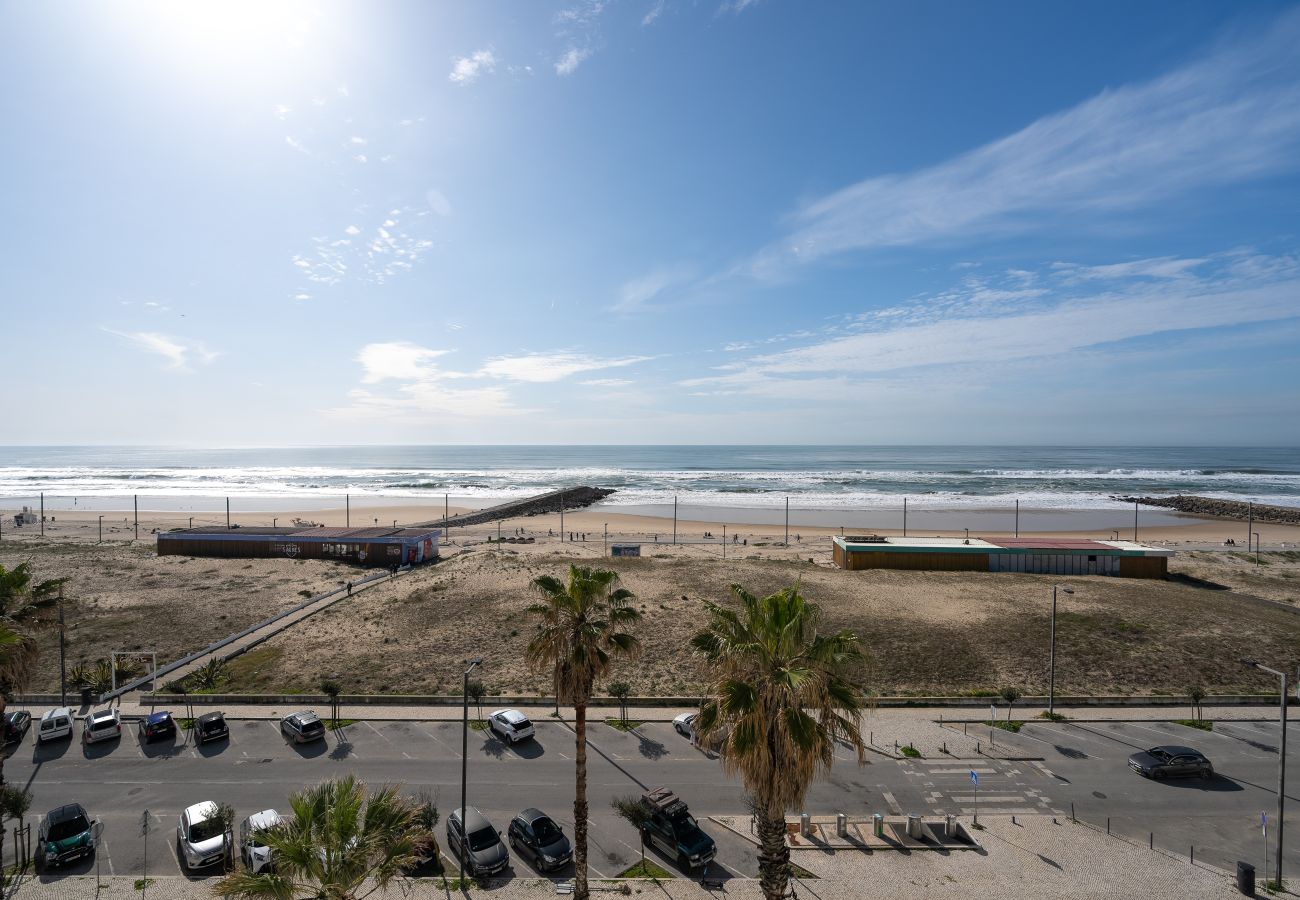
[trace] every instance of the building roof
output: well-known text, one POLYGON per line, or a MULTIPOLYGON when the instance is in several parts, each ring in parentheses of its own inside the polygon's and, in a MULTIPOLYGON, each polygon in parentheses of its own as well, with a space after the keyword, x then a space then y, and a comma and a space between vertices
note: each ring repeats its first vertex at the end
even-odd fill
POLYGON ((1011 538, 909 537, 868 535, 860 536, 834 537, 834 542, 849 552, 958 553, 993 554, 1026 553, 1058 553, 1121 556, 1174 556, 1174 551, 1127 541, 1103 541, 1083 539, 1011 538))

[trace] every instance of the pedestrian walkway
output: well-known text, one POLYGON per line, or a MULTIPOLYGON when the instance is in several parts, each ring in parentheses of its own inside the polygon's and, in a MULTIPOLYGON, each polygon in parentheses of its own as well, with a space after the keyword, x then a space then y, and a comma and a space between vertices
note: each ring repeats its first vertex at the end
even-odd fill
POLYGON ((959 764, 949 760, 925 760, 913 759, 900 763, 903 772, 919 786, 922 798, 931 806, 929 813, 936 815, 955 814, 965 816, 1002 814, 1007 815, 1062 815, 1063 811, 1052 806, 1048 798, 1030 783, 1027 764, 991 760, 968 765, 959 764), (973 772, 979 784, 971 776, 973 772))

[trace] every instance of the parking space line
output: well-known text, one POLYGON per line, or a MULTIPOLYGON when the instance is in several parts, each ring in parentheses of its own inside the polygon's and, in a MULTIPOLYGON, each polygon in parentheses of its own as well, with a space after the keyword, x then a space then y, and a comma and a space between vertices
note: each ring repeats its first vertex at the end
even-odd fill
POLYGON ((415 727, 436 743, 451 752, 458 759, 462 758, 460 751, 452 747, 438 737, 432 732, 422 725, 417 723, 415 727))
POLYGON ((365 725, 372 731, 388 743, 390 744, 393 742, 389 738, 376 728, 373 724, 366 720, 363 720, 365 725))

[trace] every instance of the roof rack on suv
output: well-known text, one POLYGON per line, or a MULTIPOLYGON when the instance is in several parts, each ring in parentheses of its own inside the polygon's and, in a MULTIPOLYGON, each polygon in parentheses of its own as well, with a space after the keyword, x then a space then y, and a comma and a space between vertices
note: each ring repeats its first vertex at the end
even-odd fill
POLYGON ((652 808, 671 818, 685 813, 688 809, 687 804, 675 795, 673 791, 666 788, 658 788, 644 792, 643 800, 652 808))

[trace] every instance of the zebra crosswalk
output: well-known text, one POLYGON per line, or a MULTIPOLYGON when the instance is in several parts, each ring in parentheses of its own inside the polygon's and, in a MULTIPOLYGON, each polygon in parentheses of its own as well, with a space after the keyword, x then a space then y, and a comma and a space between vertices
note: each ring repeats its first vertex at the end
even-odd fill
POLYGON ((1058 815, 1062 813, 1041 790, 1046 784, 1037 771, 1029 771, 1025 763, 982 760, 966 765, 951 759, 932 760, 912 759, 901 765, 903 770, 935 815, 954 814, 965 815, 986 814, 1058 815), (973 770, 979 778, 978 788, 973 784, 970 776, 973 770))

